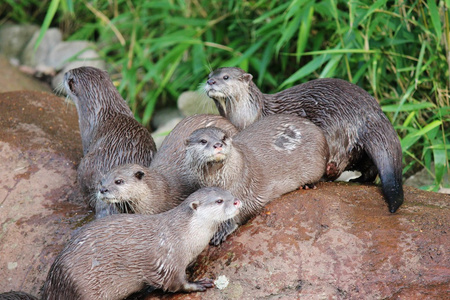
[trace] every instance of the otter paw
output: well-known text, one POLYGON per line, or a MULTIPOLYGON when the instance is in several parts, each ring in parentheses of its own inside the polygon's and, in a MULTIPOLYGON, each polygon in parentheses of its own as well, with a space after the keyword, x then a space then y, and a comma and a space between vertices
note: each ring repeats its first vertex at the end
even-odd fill
POLYGON ((302 186, 299 188, 301 189, 307 190, 312 189, 316 189, 318 188, 314 185, 316 184, 306 184, 302 186))
POLYGON ((334 180, 339 177, 340 173, 337 167, 337 166, 336 162, 328 162, 326 168, 326 177, 331 180, 334 180))
POLYGON ((215 286, 213 280, 208 278, 205 278, 203 279, 185 284, 183 290, 187 292, 202 292, 206 290, 207 288, 211 288, 215 286))
POLYGON ((210 244, 213 245, 217 246, 224 242, 228 236, 238 228, 238 226, 234 219, 230 219, 220 224, 218 230, 214 235, 210 241, 210 244))

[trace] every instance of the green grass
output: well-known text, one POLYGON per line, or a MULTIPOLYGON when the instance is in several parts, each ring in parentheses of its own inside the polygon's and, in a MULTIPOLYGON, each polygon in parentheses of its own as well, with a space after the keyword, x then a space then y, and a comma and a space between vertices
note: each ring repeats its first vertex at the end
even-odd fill
MULTIPOLYGON (((431 164, 435 163, 435 184, 424 188, 437 190, 444 174, 450 173, 449 162, 450 109, 449 96, 449 22, 448 8, 450 1, 344 1, 330 0, 318 1, 302 0, 280 1, 216 1, 212 0, 174 1, 143 1, 123 0, 74 2, 67 0, 46 1, 46 18, 37 13, 34 21, 63 28, 68 39, 87 39, 97 42, 114 78, 119 82, 118 88, 129 103, 138 119, 147 125, 156 107, 174 105, 180 92, 199 88, 210 70, 222 66, 238 66, 251 72, 262 91, 270 93, 319 77, 333 77, 346 79, 364 88, 378 100, 400 136, 404 154, 404 172, 409 174, 423 167, 431 171, 431 164)), ((8 0, 0 8, 2 18, 22 22, 28 18, 19 11, 25 7, 8 0), (5 5, 14 8, 9 15, 2 9, 5 5)), ((27 4, 42 8, 37 2, 28 0, 27 4)))

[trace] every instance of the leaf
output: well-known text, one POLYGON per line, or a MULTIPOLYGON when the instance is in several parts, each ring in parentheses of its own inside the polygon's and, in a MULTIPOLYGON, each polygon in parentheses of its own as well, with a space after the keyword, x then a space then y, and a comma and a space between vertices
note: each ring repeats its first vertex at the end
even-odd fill
POLYGON ((34 47, 35 52, 38 48, 44 36, 50 25, 50 24, 54 17, 58 8, 60 0, 51 0, 49 8, 47 12, 43 23, 41 27, 39 35, 34 47))
POLYGON ((433 129, 441 125, 442 123, 443 122, 437 120, 427 125, 423 128, 407 135, 401 141, 402 150, 405 151, 408 149, 428 132, 433 129))
POLYGON ((418 103, 414 104, 414 103, 409 104, 405 104, 400 107, 400 106, 396 104, 394 105, 386 105, 382 106, 382 111, 385 112, 398 112, 403 111, 401 112, 412 111, 418 111, 422 109, 435 108, 435 104, 426 102, 424 103, 418 103))
POLYGON ((287 79, 280 85, 279 90, 280 90, 287 86, 288 85, 293 83, 301 79, 310 74, 316 70, 329 60, 331 56, 329 55, 323 55, 315 58, 311 61, 301 68, 287 79))
POLYGON ((436 5, 436 0, 429 0, 427 2, 430 14, 431 20, 433 24, 434 29, 435 28, 437 40, 437 44, 439 44, 442 36, 442 33, 441 22, 438 9, 436 5))

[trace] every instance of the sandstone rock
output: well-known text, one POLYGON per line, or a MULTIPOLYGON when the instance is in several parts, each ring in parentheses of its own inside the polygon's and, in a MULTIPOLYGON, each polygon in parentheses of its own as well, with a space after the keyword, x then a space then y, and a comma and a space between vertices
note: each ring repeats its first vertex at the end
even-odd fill
MULTIPOLYGON (((410 186, 417 187, 415 188, 420 188, 425 186, 429 186, 433 185, 435 180, 431 175, 430 173, 434 174, 435 170, 434 167, 434 163, 431 163, 431 169, 429 173, 426 169, 423 169, 406 179, 404 184, 410 186)), ((439 190, 439 192, 446 193, 448 194, 449 192, 447 187, 450 187, 450 183, 449 176, 447 173, 445 173, 442 181, 442 185, 445 186, 439 190)))
POLYGON ((175 108, 164 108, 155 112, 152 116, 151 122, 153 128, 157 129, 163 126, 169 122, 173 119, 176 119, 184 117, 183 116, 179 110, 175 108))
POLYGON ((2 232, 0 236, 0 293, 12 290, 22 291, 37 295, 53 261, 74 229, 78 228, 88 220, 90 215, 86 205, 82 201, 77 192, 76 183, 76 168, 82 154, 81 140, 78 128, 78 119, 74 105, 65 103, 63 99, 44 92, 35 92, 21 91, 15 92, 0 93, 0 159, 1 163, 0 174, 0 217, 2 232))
POLYGON ((215 105, 213 100, 208 97, 205 93, 197 91, 186 91, 181 94, 177 101, 178 107, 181 112, 184 116, 188 116, 196 114, 219 114, 216 106, 215 105))
POLYGON ((9 58, 19 58, 24 48, 29 41, 35 33, 39 31, 39 27, 35 25, 22 25, 8 24, 0 27, 0 53, 4 55, 9 58))
POLYGON ((7 58, 0 54, 0 93, 3 92, 23 90, 27 90, 44 91, 51 92, 51 89, 49 85, 43 82, 39 82, 32 77, 22 73, 15 67, 11 66, 7 58))
MULTIPOLYGON (((65 41, 59 43, 53 48, 49 52, 45 59, 44 63, 48 66, 53 68, 56 70, 60 70, 71 61, 80 61, 83 63, 88 63, 98 64, 100 68, 104 69, 104 64, 101 60, 98 54, 95 50, 95 46, 93 43, 85 41, 65 41)), ((97 67, 95 64, 91 66, 97 67)))
POLYGON ((60 30, 56 28, 49 28, 45 34, 38 48, 35 51, 34 49, 36 42, 39 36, 39 32, 35 32, 33 36, 24 49, 21 58, 21 63, 28 66, 35 67, 40 63, 46 60, 47 56, 52 49, 56 47, 62 40, 62 34, 60 30))
POLYGON ((69 70, 83 66, 90 66, 105 70, 106 67, 105 62, 101 59, 99 55, 93 48, 94 47, 91 43, 83 41, 70 41, 66 42, 63 42, 56 46, 49 54, 47 61, 48 64, 56 69, 61 71, 53 78, 51 83, 53 88, 59 90, 62 94, 66 94, 62 86, 64 74, 69 70))
POLYGON ((158 150, 160 146, 165 138, 170 132, 182 119, 183 118, 177 117, 179 118, 175 117, 176 118, 171 119, 167 122, 158 128, 156 131, 152 132, 152 136, 156 146, 158 150))
POLYGON ((221 246, 207 248, 198 259, 193 268, 193 279, 226 276, 230 284, 224 289, 209 289, 205 293, 168 295, 156 293, 145 299, 402 299, 443 299, 447 297, 450 280, 449 234, 450 214, 450 196, 436 193, 422 191, 411 187, 405 187, 405 203, 396 214, 389 214, 379 188, 374 186, 344 183, 320 183, 317 190, 300 190, 285 195, 269 204, 261 214, 242 227, 221 246))

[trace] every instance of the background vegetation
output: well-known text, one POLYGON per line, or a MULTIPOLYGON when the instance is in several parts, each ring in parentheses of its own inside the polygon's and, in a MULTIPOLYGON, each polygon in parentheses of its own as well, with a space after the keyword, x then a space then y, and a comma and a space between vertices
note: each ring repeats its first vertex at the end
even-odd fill
POLYGON ((281 1, 252 0, 244 1, 199 0, 137 1, 133 0, 85 1, 59 0, 44 1, 32 0, 8 0, 0 6, 1 21, 32 22, 43 25, 42 32, 49 26, 61 27, 69 40, 84 39, 95 41, 115 78, 120 83, 118 89, 128 101, 138 119, 147 125, 156 107, 174 104, 179 94, 186 90, 199 89, 210 70, 220 66, 238 66, 250 72, 263 92, 270 93, 319 77, 334 77, 346 79, 364 88, 378 100, 400 136, 404 155, 404 173, 410 173, 424 166, 435 178, 435 184, 425 188, 437 190, 445 173, 450 173, 449 162, 450 111, 449 92, 450 49, 449 12, 450 0, 440 1, 386 1, 291 0, 281 1))

